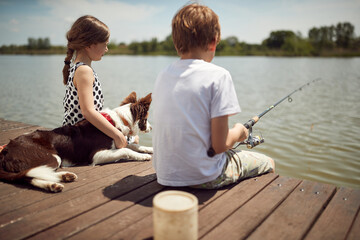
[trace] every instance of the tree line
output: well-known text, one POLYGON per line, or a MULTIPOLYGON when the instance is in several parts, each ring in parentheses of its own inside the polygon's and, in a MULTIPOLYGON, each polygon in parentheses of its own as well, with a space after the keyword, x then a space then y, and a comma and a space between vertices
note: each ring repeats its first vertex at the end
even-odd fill
MULTIPOLYGON (((304 37, 299 33, 288 30, 284 30, 272 31, 269 36, 260 44, 250 44, 239 41, 236 36, 231 36, 221 40, 217 46, 216 55, 249 55, 282 56, 360 56, 360 37, 355 37, 355 28, 349 21, 335 25, 318 27, 311 28, 308 32, 308 36, 304 37)), ((174 47, 171 34, 162 41, 158 41, 158 38, 153 38, 149 41, 133 42, 129 44, 112 42, 108 45, 109 49, 108 54, 122 54, 145 55, 176 55, 176 51, 174 47)), ((65 46, 51 46, 49 38, 29 38, 27 45, 18 46, 14 45, 0 47, 0 54, 65 54, 66 50, 65 46)))
POLYGON ((307 38, 303 38, 300 33, 296 34, 291 31, 279 31, 271 32, 269 38, 265 39, 262 44, 269 49, 279 49, 287 53, 295 55, 313 55, 315 56, 333 52, 340 51, 351 53, 359 52, 360 48, 360 38, 355 36, 355 27, 350 23, 347 22, 343 23, 338 23, 335 27, 334 25, 328 26, 323 26, 318 28, 314 27, 309 30, 307 38))

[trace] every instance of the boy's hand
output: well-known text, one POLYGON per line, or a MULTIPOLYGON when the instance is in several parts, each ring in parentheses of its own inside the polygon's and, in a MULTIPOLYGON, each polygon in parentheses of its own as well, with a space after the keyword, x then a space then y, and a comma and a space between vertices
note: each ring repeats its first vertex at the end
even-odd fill
POLYGON ((231 148, 237 142, 241 142, 247 139, 249 135, 249 131, 244 125, 240 123, 236 123, 233 128, 229 129, 228 126, 228 117, 227 115, 218 117, 211 119, 211 144, 213 151, 217 154, 225 151, 231 148))
POLYGON ((247 129, 244 125, 245 131, 244 129, 245 133, 245 137, 246 136, 244 140, 241 141, 243 141, 247 139, 248 139, 249 135, 249 129, 247 129))
POLYGON ((241 142, 245 140, 249 137, 249 131, 244 125, 240 123, 236 123, 234 126, 234 128, 238 129, 238 134, 239 134, 237 142, 241 142))

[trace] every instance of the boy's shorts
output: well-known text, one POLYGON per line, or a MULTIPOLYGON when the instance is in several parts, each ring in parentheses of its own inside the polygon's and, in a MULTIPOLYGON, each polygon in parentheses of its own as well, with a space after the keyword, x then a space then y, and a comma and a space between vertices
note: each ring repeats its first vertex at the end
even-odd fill
POLYGON ((244 179, 257 176, 272 171, 273 167, 271 158, 267 157, 266 155, 254 152, 246 151, 236 151, 230 150, 226 152, 227 157, 222 172, 219 177, 212 181, 205 183, 197 185, 191 187, 195 188, 212 189, 217 189, 223 187, 227 185, 232 184, 244 179))

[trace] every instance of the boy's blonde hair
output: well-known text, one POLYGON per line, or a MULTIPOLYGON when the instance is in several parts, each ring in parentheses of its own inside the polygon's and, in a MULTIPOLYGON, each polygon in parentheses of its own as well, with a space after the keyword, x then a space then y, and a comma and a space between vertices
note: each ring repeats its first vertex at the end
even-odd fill
POLYGON ((183 54, 188 52, 192 49, 199 48, 207 50, 208 44, 215 40, 216 40, 216 45, 220 40, 220 26, 218 17, 209 7, 194 3, 184 7, 177 12, 172 21, 172 36, 175 48, 179 54, 183 54))

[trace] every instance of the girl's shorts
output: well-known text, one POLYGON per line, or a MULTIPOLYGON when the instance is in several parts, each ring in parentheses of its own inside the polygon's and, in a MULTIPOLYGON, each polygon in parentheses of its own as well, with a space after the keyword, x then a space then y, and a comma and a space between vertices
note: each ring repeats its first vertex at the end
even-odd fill
POLYGON ((227 157, 222 172, 215 180, 205 183, 197 185, 191 187, 195 188, 212 189, 217 189, 237 182, 244 179, 257 176, 269 172, 273 172, 274 168, 272 159, 263 154, 247 151, 236 151, 230 150, 226 152, 227 157))

